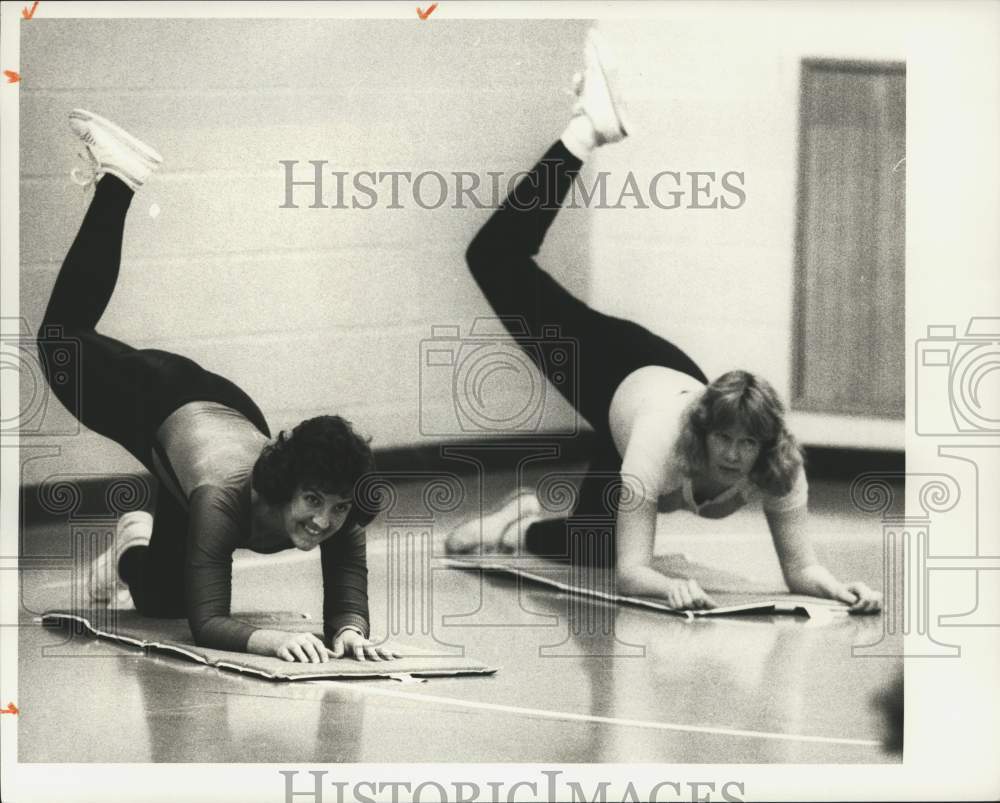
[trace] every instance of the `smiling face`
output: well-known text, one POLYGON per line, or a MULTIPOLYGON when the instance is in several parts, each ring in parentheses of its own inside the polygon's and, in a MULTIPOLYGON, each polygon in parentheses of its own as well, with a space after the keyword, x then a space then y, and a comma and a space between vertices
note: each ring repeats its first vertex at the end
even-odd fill
POLYGON ((350 512, 352 504, 350 496, 323 492, 311 487, 301 487, 296 490, 291 499, 283 508, 283 519, 285 531, 295 547, 305 551, 311 550, 334 534, 342 527, 350 512))
POLYGON ((748 477, 756 462, 761 450, 761 443, 742 427, 735 425, 728 428, 710 431, 706 437, 707 473, 711 479, 726 486, 734 484, 748 477))

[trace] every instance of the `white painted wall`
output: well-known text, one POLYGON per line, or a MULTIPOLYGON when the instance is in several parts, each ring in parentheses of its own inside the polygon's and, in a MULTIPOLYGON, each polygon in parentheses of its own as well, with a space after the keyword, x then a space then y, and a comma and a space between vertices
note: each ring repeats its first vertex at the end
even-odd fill
MULTIPOLYGON (((590 168, 609 172, 608 186, 622 187, 627 170, 633 170, 650 209, 609 209, 592 215, 592 303, 608 313, 632 318, 687 350, 711 378, 738 366, 768 377, 785 399, 790 397, 792 374, 800 64, 805 57, 905 61, 905 9, 867 8, 862 4, 808 7, 792 4, 731 4, 710 17, 684 5, 673 18, 636 25, 632 20, 603 24, 607 40, 623 54, 621 73, 629 92, 634 135, 623 143, 597 151, 590 168), (690 182, 681 209, 658 210, 647 197, 650 179, 664 169, 685 174, 693 171, 742 172, 746 201, 737 209, 691 209, 690 182)), ((793 413, 792 426, 806 443, 903 449, 903 422, 793 413)), ((739 199, 715 181, 712 196, 737 204, 739 199)), ((669 205, 670 178, 660 184, 661 203, 669 205)), ((712 199, 700 194, 696 202, 705 205, 712 199)))

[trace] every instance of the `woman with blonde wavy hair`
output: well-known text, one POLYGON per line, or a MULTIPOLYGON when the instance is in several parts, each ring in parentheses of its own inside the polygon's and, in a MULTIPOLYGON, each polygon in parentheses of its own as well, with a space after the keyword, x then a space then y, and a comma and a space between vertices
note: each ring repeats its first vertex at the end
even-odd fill
MULTIPOLYGON (((686 510, 707 518, 725 518, 751 502, 761 502, 787 585, 792 592, 840 600, 858 614, 879 611, 882 595, 860 582, 842 583, 818 562, 807 532, 807 485, 801 450, 785 423, 785 409, 769 383, 747 371, 730 371, 710 383, 695 362, 678 347, 632 322, 604 315, 573 297, 538 266, 534 258, 585 158, 595 147, 624 139, 627 130, 607 50, 593 30, 585 43, 586 69, 576 88, 579 100, 566 130, 485 224, 466 251, 471 274, 516 341, 534 346, 547 330, 576 343, 578 386, 554 383, 594 429, 597 443, 573 513, 567 518, 545 518, 534 491, 517 493, 495 513, 468 521, 450 534, 445 547, 451 554, 528 551, 537 554, 614 565, 617 592, 659 597, 680 609, 715 607, 715 603, 693 578, 665 574, 653 559, 657 514, 686 510), (612 544, 572 545, 569 533, 593 529, 595 520, 612 522, 612 544)), ((524 349, 545 374, 553 368, 531 347, 524 349)))
POLYGON ((684 410, 674 449, 676 458, 688 477, 709 471, 711 466, 710 445, 718 446, 722 431, 735 427, 742 428, 761 448, 747 476, 753 486, 773 496, 785 496, 793 490, 803 465, 802 451, 794 437, 787 429, 784 422, 784 406, 775 390, 767 381, 747 371, 733 370, 723 375, 706 387, 702 394, 684 410))

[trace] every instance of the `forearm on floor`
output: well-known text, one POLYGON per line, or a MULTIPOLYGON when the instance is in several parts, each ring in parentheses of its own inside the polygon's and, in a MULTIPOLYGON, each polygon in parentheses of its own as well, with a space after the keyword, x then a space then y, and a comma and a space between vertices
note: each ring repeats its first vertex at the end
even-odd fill
POLYGON ((818 563, 814 563, 800 568, 795 568, 785 572, 784 577, 790 591, 794 593, 820 597, 832 597, 842 584, 830 571, 818 563))
MULTIPOLYGON (((640 505, 633 509, 619 511, 617 521, 616 544, 616 581, 627 593, 646 594, 662 593, 667 579, 653 567, 657 514, 655 499, 643 499, 640 505)), ((643 488, 637 488, 635 492, 645 495, 643 488)))
POLYGON ((256 628, 233 619, 225 615, 217 615, 207 616, 200 614, 188 617, 189 625, 194 641, 197 646, 233 652, 248 652, 247 642, 256 628))
POLYGON ((805 506, 791 510, 777 512, 769 511, 765 513, 785 582, 793 593, 807 594, 814 596, 829 596, 840 585, 830 572, 821 565, 808 533, 808 513, 805 506))
POLYGON ((266 629, 257 629, 250 636, 247 642, 246 651, 253 654, 273 657, 277 655, 277 651, 284 643, 287 639, 289 634, 283 631, 266 629))
POLYGON ((615 579, 618 592, 628 595, 647 596, 666 596, 673 588, 672 581, 685 578, 674 578, 668 577, 649 565, 634 564, 624 567, 618 566, 615 579))

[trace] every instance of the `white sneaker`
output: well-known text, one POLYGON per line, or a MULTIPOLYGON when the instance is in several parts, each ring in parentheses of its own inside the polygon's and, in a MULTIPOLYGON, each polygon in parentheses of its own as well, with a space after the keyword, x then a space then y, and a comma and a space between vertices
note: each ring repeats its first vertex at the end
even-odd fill
POLYGON ((585 114, 593 125, 597 145, 618 142, 629 134, 629 125, 626 120, 626 106, 618 85, 617 69, 610 51, 603 38, 596 29, 592 28, 587 33, 584 52, 585 68, 582 76, 577 76, 575 91, 579 99, 573 112, 585 114))
POLYGON ((542 509, 534 492, 523 490, 510 495, 497 511, 481 518, 477 515, 463 523, 448 535, 445 544, 446 554, 466 554, 475 553, 490 554, 515 554, 528 526, 541 518, 542 509))
POLYGON ((73 181, 85 186, 96 181, 102 174, 109 173, 119 178, 134 191, 141 187, 153 171, 159 167, 163 160, 159 153, 105 118, 83 109, 73 109, 69 116, 70 129, 85 145, 92 168, 92 176, 86 181, 79 181, 76 168, 72 171, 73 181))
POLYGON ((93 601, 107 603, 114 601, 121 603, 129 602, 131 598, 127 587, 120 577, 118 570, 119 560, 126 550, 134 546, 149 546, 153 524, 153 517, 145 511, 132 511, 121 516, 117 523, 113 542, 105 552, 93 561, 90 571, 89 596, 93 601))

